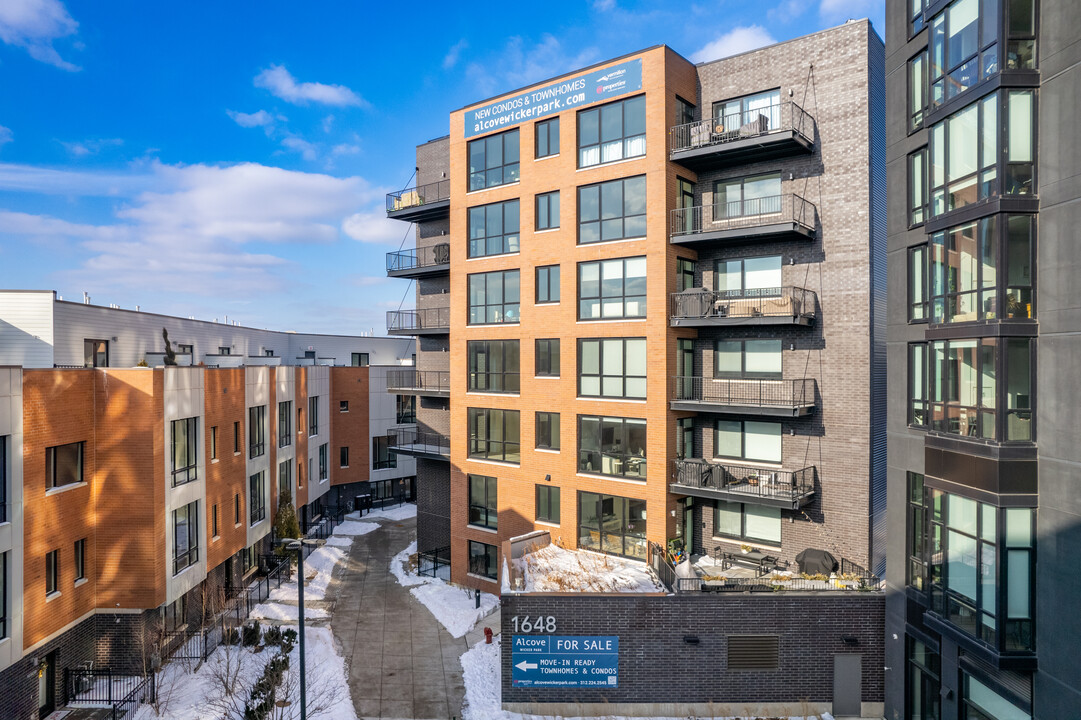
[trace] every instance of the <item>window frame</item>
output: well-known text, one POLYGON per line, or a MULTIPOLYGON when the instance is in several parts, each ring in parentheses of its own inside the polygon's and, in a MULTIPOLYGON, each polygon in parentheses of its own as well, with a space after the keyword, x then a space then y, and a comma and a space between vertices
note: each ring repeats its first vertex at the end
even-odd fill
POLYGON ((292 459, 288 459, 278 463, 278 486, 279 506, 283 503, 284 498, 288 496, 291 502, 293 498, 292 485, 292 459))
POLYGON ((535 304, 560 304, 560 264, 553 265, 537 266, 535 270, 535 304))
POLYGON ((923 127, 929 103, 929 57, 928 49, 926 47, 908 60, 906 65, 907 75, 907 121, 908 133, 910 134, 923 127))
POLYGON ((372 437, 372 470, 392 469, 397 467, 397 454, 390 450, 390 441, 388 436, 383 436, 377 435, 372 437))
POLYGON ((319 396, 312 396, 308 398, 308 433, 309 437, 315 436, 319 434, 319 396))
POLYGON ((783 292, 784 282, 784 256, 779 254, 744 257, 722 258, 715 259, 713 263, 714 287, 716 294, 720 297, 731 299, 766 297, 774 297, 779 295, 783 292), (769 272, 777 271, 780 275, 780 284, 776 285, 753 287, 748 287, 748 271, 746 267, 748 261, 776 261, 776 268, 770 267, 769 272), (726 268, 722 271, 723 266, 739 264, 739 277, 740 285, 739 289, 731 288, 721 289, 721 279, 722 275, 726 277, 730 274, 726 268))
POLYGON ((924 429, 930 427, 929 416, 930 405, 929 398, 929 369, 928 365, 930 361, 929 346, 926 341, 908 343, 907 387, 908 391, 908 413, 907 418, 909 426, 924 429), (922 361, 922 381, 918 380, 916 369, 922 361))
POLYGON ((351 355, 351 366, 356 367, 370 367, 370 353, 366 352, 353 352, 351 355))
POLYGON ((535 122, 535 139, 534 148, 535 152, 534 159, 536 160, 549 157, 554 157, 560 155, 560 139, 559 116, 535 122), (544 143, 545 151, 541 149, 541 139, 544 138, 544 143), (553 142, 553 136, 555 150, 552 152, 553 142))
POLYGON ((646 418, 634 418, 606 415, 577 414, 577 432, 578 472, 645 482, 648 477, 648 423, 646 418), (641 426, 640 452, 632 452, 630 425, 641 426), (586 425, 595 421, 597 435, 592 438, 585 437, 586 425), (611 471, 605 472, 605 459, 611 459, 611 471), (583 448, 583 441, 588 439, 593 447, 583 448), (594 455, 598 460, 599 467, 593 467, 592 462, 594 455), (609 434, 607 430, 611 430, 609 443, 605 441, 609 434), (615 471, 617 460, 621 471, 615 471), (636 471, 630 472, 632 464, 636 471), (612 450, 604 450, 607 445, 612 450))
POLYGON ((647 147, 646 107, 645 94, 640 94, 628 98, 624 98, 602 105, 579 110, 576 116, 577 169, 586 169, 645 156, 647 147), (620 107, 620 135, 605 140, 603 136, 603 117, 606 110, 610 110, 616 106, 620 107), (641 106, 641 133, 626 135, 627 121, 627 106, 632 103, 641 106), (597 141, 593 143, 583 144, 583 132, 588 121, 582 119, 596 114, 597 141), (604 160, 604 147, 614 145, 617 141, 620 145, 620 154, 618 158, 604 160), (597 152, 597 162, 584 162, 585 153, 595 148, 597 152), (627 152, 636 148, 640 139, 641 151, 633 154, 627 152))
POLYGON ((53 490, 85 483, 85 440, 72 443, 66 443, 46 448, 46 490, 53 490), (58 471, 57 454, 63 448, 76 448, 75 470, 74 479, 62 483, 58 483, 58 471))
POLYGON ((249 525, 253 527, 266 519, 267 510, 265 478, 265 471, 261 470, 249 476, 249 525))
POLYGON ((733 501, 717 500, 713 507, 713 522, 712 535, 716 538, 725 538, 757 543, 763 543, 776 546, 781 546, 782 530, 783 526, 780 508, 763 507, 752 504, 733 501), (752 513, 759 512, 759 518, 765 517, 760 513, 763 511, 772 510, 777 512, 776 522, 777 538, 771 538, 759 537, 748 533, 748 507, 752 508, 752 513), (720 523, 720 515, 722 508, 722 503, 728 506, 739 506, 740 520, 740 531, 738 535, 719 531, 720 523))
POLYGON ((535 411, 535 448, 554 451, 560 450, 560 413, 544 411, 535 411), (541 430, 547 428, 546 432, 541 430))
POLYGON ((60 570, 59 549, 55 549, 46 553, 45 562, 46 560, 45 584, 46 598, 59 594, 60 574, 60 570))
POLYGON ((763 107, 753 108, 748 108, 748 102, 769 96, 771 101, 765 108, 769 110, 768 119, 768 131, 774 131, 780 127, 781 92, 779 87, 768 90, 724 99, 713 102, 711 109, 713 121, 720 120, 725 130, 737 129, 754 121, 754 119, 747 120, 748 113, 757 112, 761 116, 763 107), (725 106, 736 102, 740 103, 736 128, 731 127, 728 121, 734 114, 723 112, 725 106))
POLYGON ((485 325, 520 324, 521 286, 521 274, 519 269, 507 269, 467 275, 467 325, 485 325), (488 302, 490 279, 494 279, 498 275, 500 285, 499 292, 500 302, 488 302), (484 303, 473 305, 474 291, 474 282, 478 282, 483 278, 484 288, 482 292, 484 303), (508 301, 507 291, 508 277, 517 276, 517 288, 514 301, 508 301), (475 313, 479 311, 483 312, 483 321, 474 320, 475 313), (500 319, 489 320, 493 313, 500 319))
POLYGON ((535 207, 534 224, 535 232, 544 232, 560 228, 560 190, 535 194, 535 207), (545 219, 542 223, 542 214, 545 219))
POLYGON ((678 293, 686 290, 696 288, 697 261, 687 258, 681 257, 677 257, 677 266, 676 270, 677 280, 676 284, 678 293))
POLYGON ((928 323, 930 319, 930 304, 931 300, 930 283, 930 248, 929 243, 925 242, 907 248, 907 311, 908 323, 928 323))
POLYGON ((520 394, 520 369, 521 357, 519 340, 469 340, 467 344, 467 392, 507 394, 520 394), (479 370, 481 357, 485 359, 488 367, 492 367, 495 358, 502 370, 498 371, 489 370, 483 371, 479 370), (515 369, 509 369, 508 357, 514 361, 515 369), (498 389, 492 383, 493 378, 499 378, 498 389), (513 351, 508 350, 513 347, 513 351))
POLYGON ((468 559, 469 565, 468 574, 494 580, 498 579, 498 546, 472 540, 468 540, 468 559), (484 558, 483 564, 477 562, 477 558, 484 558), (474 552, 475 548, 480 549, 480 553, 474 552))
POLYGON ((560 487, 549 484, 535 484, 535 521, 544 522, 557 525, 561 525, 560 510, 560 487), (547 508, 546 514, 541 508, 547 508))
POLYGON ((396 395, 396 424, 414 424, 417 422, 416 409, 417 396, 413 395, 396 395))
POLYGON ((625 320, 643 318, 647 317, 648 278, 647 278, 648 266, 644 255, 577 262, 577 320, 584 322, 596 322, 610 320, 625 320), (608 263, 621 263, 621 292, 617 295, 605 295, 604 280, 604 271, 608 263), (635 283, 639 277, 644 286, 641 294, 627 294, 627 264, 632 261, 640 261, 646 267, 647 271, 631 279, 635 283), (583 295, 583 271, 590 266, 597 266, 597 295, 583 295), (595 302, 598 313, 596 317, 583 316, 583 308, 587 302, 591 303, 595 302), (605 315, 607 308, 613 302, 618 298, 622 312, 618 315, 605 315), (640 314, 628 314, 628 302, 635 304, 641 308, 640 314))
POLYGON ((467 501, 468 505, 467 526, 491 530, 498 530, 498 482, 496 477, 470 473, 467 476, 467 501), (475 490, 477 485, 481 485, 481 502, 477 502, 475 490))
POLYGON ((780 170, 753 175, 715 180, 712 187, 712 216, 714 220, 746 218, 781 213, 783 208, 784 184, 780 170), (746 183, 773 179, 777 181, 777 194, 753 198, 746 198, 746 183), (726 191, 724 204, 719 201, 720 194, 719 190, 722 185, 732 185, 738 182, 740 195, 738 200, 728 199, 726 191), (733 214, 730 209, 738 204, 739 213, 733 214))
POLYGON ((198 417, 190 417, 170 421, 170 454, 172 486, 176 487, 198 479, 198 417), (185 457, 179 461, 185 464, 178 466, 178 432, 183 428, 184 452, 185 457))
MULTIPOLYGON (((577 190, 577 230, 576 241, 578 246, 643 239, 647 236, 648 205, 647 200, 647 176, 643 174, 626 177, 579 186, 577 190), (620 207, 618 213, 606 215, 606 205, 605 201, 606 187, 613 187, 620 184, 620 207), (628 212, 629 206, 627 188, 630 183, 636 185, 641 184, 641 212, 628 212), (583 209, 591 204, 583 199, 584 194, 596 192, 596 218, 583 219, 583 209), (605 237, 605 227, 617 220, 621 223, 618 236, 605 237), (583 240, 583 227, 597 227, 595 240, 583 240), (641 224, 640 234, 628 234, 628 221, 641 224)), ((632 228, 629 233, 638 232, 632 228)))
POLYGON ((560 338, 535 338, 535 377, 551 377, 556 378, 560 377, 560 338))
POLYGON ((781 380, 783 376, 783 343, 781 339, 777 338, 759 337, 755 338, 721 338, 714 341, 714 357, 713 378, 718 379, 727 379, 746 380, 750 379, 781 380), (746 347, 748 343, 775 343, 777 359, 782 368, 774 372, 766 372, 748 371, 747 366, 748 353, 746 347), (721 344, 738 344, 740 348, 741 367, 739 372, 725 371, 720 369, 721 351, 721 344))
POLYGON ((349 446, 340 446, 339 449, 339 462, 340 468, 349 468, 349 446))
POLYGON ((109 340, 88 338, 83 340, 84 350, 84 367, 89 368, 109 367, 109 340))
POLYGON ((648 393, 648 338, 644 337, 594 337, 578 338, 577 343, 577 396, 581 398, 617 398, 633 400, 646 400, 648 393), (618 375, 605 374, 605 345, 619 341, 621 345, 622 372, 618 375), (628 373, 628 360, 631 354, 627 351, 630 342, 642 345, 647 367, 643 369, 646 374, 634 375, 628 373), (586 363, 584 359, 586 343, 597 345, 597 374, 585 372, 586 363), (618 376, 623 392, 619 394, 608 394, 604 392, 607 378, 612 382, 618 376), (583 378, 588 379, 596 378, 598 393, 594 394, 583 390, 583 378), (628 380, 643 386, 642 395, 628 394, 628 380))
POLYGON ((172 514, 173 528, 173 575, 176 576, 199 561, 199 531, 198 500, 173 510, 172 514), (181 532, 179 522, 181 512, 185 517, 184 533, 186 546, 182 553, 180 544, 181 532))
POLYGON ((929 107, 934 109, 950 101, 976 86, 982 81, 999 74, 1001 70, 1001 50, 998 44, 1003 13, 1000 0, 955 0, 944 7, 926 23, 929 27, 928 46, 928 87, 929 107), (960 33, 953 35, 958 40, 951 40, 950 23, 952 12, 964 2, 976 3, 975 31, 976 39, 974 50, 955 62, 949 58, 951 46, 954 42, 962 42, 960 33), (968 75, 961 73, 970 63, 974 63, 971 80, 961 89, 953 91, 949 89, 961 84, 968 75), (986 5, 994 5, 992 13, 986 12, 986 5), (988 18, 994 18, 994 25, 989 27, 988 18))
POLYGON ((85 563, 85 557, 86 539, 82 538, 74 542, 73 551, 74 583, 78 584, 80 580, 86 580, 85 563))
POLYGON ((329 443, 324 443, 318 446, 318 463, 319 477, 318 482, 320 483, 329 479, 329 443))
POLYGON ((467 167, 467 181, 468 193, 516 183, 520 181, 520 128, 515 128, 510 130, 471 140, 467 143, 466 163, 467 167), (488 156, 489 150, 488 143, 496 140, 500 141, 500 164, 489 166, 488 156), (484 168, 477 170, 472 165, 475 147, 483 147, 484 168), (497 182, 489 182, 488 174, 499 169, 501 179, 497 182), (515 160, 507 162, 507 149, 513 147, 515 160), (474 182, 478 176, 484 178, 479 184, 474 182))
POLYGON ((0 552, 0 641, 9 637, 8 625, 10 608, 8 599, 9 593, 9 588, 11 584, 8 572, 8 556, 10 551, 0 552))
POLYGON ((908 226, 912 228, 924 225, 929 213, 928 202, 929 198, 928 187, 928 163, 929 159, 928 146, 925 145, 907 156, 908 188, 908 226), (923 167, 916 168, 917 162, 923 167))
POLYGON ((249 432, 248 441, 249 455, 249 459, 253 459, 264 455, 266 451, 266 442, 265 438, 266 430, 266 405, 248 407, 249 432))
POLYGON ((468 458, 521 465, 521 431, 519 410, 469 407, 467 411, 468 443, 468 458), (492 440, 493 419, 497 417, 500 431, 499 439, 492 440), (501 452, 495 453, 490 448, 494 445, 501 447, 501 452), (508 434, 508 429, 515 427, 513 434, 508 434), (482 428, 486 431, 482 438, 480 431, 482 428), (510 440, 509 437, 516 437, 518 440, 510 440))
POLYGON ((576 525, 579 539, 579 547, 604 553, 642 560, 646 560, 646 550, 648 523, 645 513, 647 502, 642 499, 579 490, 576 499, 576 507, 578 514, 576 525), (597 523, 595 526, 586 524, 589 515, 584 511, 591 499, 593 504, 593 516, 597 523), (609 552, 608 548, 612 547, 609 536, 618 537, 621 552, 609 552), (605 524, 605 517, 615 519, 618 531, 609 533, 606 527, 613 527, 612 523, 605 524), (640 518, 632 515, 632 502, 643 513, 640 518), (592 538, 594 531, 597 535, 596 542, 592 538), (611 510, 605 514, 609 506, 611 510), (641 528, 637 527, 640 520, 641 528))
POLYGON ((784 425, 780 422, 771 422, 755 420, 733 420, 718 418, 714 422, 713 451, 713 457, 718 460, 775 465, 782 465, 784 456, 784 425), (780 448, 776 459, 751 457, 747 456, 747 425, 752 423, 762 425, 776 426, 780 448), (739 434, 741 441, 740 456, 719 455, 720 444, 719 437, 722 422, 740 426, 739 434))
POLYGON ((467 258, 491 257, 518 254, 521 250, 521 203, 517 197, 508 200, 469 207, 467 211, 467 258), (500 233, 488 235, 488 212, 498 213, 500 233), (511 207, 515 208, 516 226, 512 232, 508 227, 508 211, 511 207), (498 238, 498 247, 489 252, 490 244, 498 238), (475 217, 481 216, 479 232, 474 223, 475 217))
POLYGON ((278 448, 292 446, 292 408, 293 400, 281 401, 278 404, 278 448))

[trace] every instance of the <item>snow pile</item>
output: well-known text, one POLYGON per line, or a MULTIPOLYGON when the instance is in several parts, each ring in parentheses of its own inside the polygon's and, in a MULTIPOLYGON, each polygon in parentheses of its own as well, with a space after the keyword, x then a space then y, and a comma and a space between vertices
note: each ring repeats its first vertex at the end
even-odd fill
POLYGON ((326 540, 326 545, 334 547, 350 547, 353 542, 353 536, 342 536, 334 535, 326 540))
POLYGON ((392 559, 390 569, 403 587, 412 587, 411 594, 428 609, 453 637, 460 638, 473 629, 478 621, 493 611, 498 605, 498 596, 487 593, 481 593, 481 605, 478 609, 472 592, 449 584, 442 579, 420 576, 407 565, 410 556, 417 551, 415 541, 392 559))
POLYGON ((374 523, 366 522, 360 522, 352 520, 347 520, 335 528, 334 532, 334 536, 358 536, 365 535, 378 529, 379 525, 374 523))
POLYGON ((349 513, 346 517, 349 520, 380 521, 384 520, 393 521, 400 521, 415 517, 417 506, 411 502, 403 505, 395 507, 387 507, 373 510, 362 515, 358 512, 349 513))
POLYGON ((664 592, 663 588, 643 563, 583 550, 567 550, 552 544, 512 561, 518 574, 524 577, 524 586, 520 589, 526 592, 584 592, 631 593, 664 592))
MULTIPOLYGON (((249 617, 253 619, 295 623, 299 622, 299 607, 277 603, 264 603, 255 606, 249 617)), ((329 614, 326 609, 311 607, 306 604, 305 611, 305 620, 329 618, 329 614)))
MULTIPOLYGON (((345 555, 345 550, 341 547, 327 545, 316 550, 304 561, 305 583, 305 600, 323 600, 335 566, 345 555)), ((269 597, 271 601, 280 602, 293 600, 297 597, 298 589, 294 579, 271 592, 269 597)))

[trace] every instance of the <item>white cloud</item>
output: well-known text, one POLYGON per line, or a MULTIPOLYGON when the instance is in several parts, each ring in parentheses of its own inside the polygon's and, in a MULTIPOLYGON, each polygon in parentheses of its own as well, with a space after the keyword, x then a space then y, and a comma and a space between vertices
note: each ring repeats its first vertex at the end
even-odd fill
POLYGON ((361 149, 359 145, 353 144, 343 143, 334 146, 331 151, 333 155, 354 155, 359 153, 361 149))
POLYGON ((806 0, 783 0, 779 5, 767 11, 767 18, 772 22, 789 22, 801 16, 807 8, 807 4, 806 0))
POLYGON ((125 196, 149 188, 156 188, 160 184, 160 178, 152 174, 147 168, 136 166, 131 173, 94 173, 66 170, 59 170, 19 164, 0 163, 0 190, 13 192, 68 196, 99 197, 125 196))
POLYGON ((0 147, 8 143, 13 141, 13 135, 12 131, 8 128, 0 125, 0 147))
POLYGON ((226 110, 228 116, 238 125, 245 128, 262 127, 270 128, 274 122, 274 118, 266 110, 260 110, 254 113, 246 113, 230 110, 226 110))
POLYGON ((335 116, 331 114, 323 118, 321 125, 324 133, 330 133, 333 127, 335 119, 335 116))
POLYGON ((497 56, 470 63, 466 69, 466 76, 476 89, 478 97, 506 91, 561 74, 565 72, 591 64, 599 59, 600 54, 596 47, 584 47, 576 53, 564 47, 558 39, 550 34, 545 34, 537 44, 530 46, 519 36, 511 37, 497 56))
POLYGON ((772 44, 777 42, 766 29, 759 25, 737 27, 721 35, 690 56, 693 63, 706 62, 742 53, 772 44))
POLYGON ((59 0, 3 0, 0 4, 0 40, 8 44, 24 48, 35 59, 68 71, 79 71, 79 67, 62 59, 52 44, 54 40, 77 33, 78 24, 59 0))
POLYGON ((351 106, 366 107, 370 104, 346 86, 309 82, 298 83, 284 66, 272 65, 254 78, 254 85, 268 90, 275 96, 288 102, 299 105, 305 105, 311 102, 335 106, 351 106))
POLYGON ((385 212, 376 211, 360 212, 349 216, 342 222, 342 231, 352 239, 365 243, 400 243, 404 237, 402 222, 386 218, 385 212))
POLYGON ((112 138, 110 139, 94 139, 77 142, 71 142, 59 141, 70 154, 76 157, 81 157, 98 154, 104 149, 112 147, 118 147, 123 145, 123 140, 118 138, 112 138))
POLYGON ((594 9, 601 12, 609 11, 615 8, 615 0, 594 0, 592 4, 594 9))
POLYGON ((462 51, 469 47, 467 40, 463 38, 449 49, 442 62, 443 69, 448 70, 453 68, 457 63, 460 57, 462 51))
POLYGON ((282 146, 290 150, 300 153, 305 160, 309 161, 313 161, 317 158, 318 154, 316 145, 297 136, 290 135, 281 140, 282 146))
POLYGON ((822 0, 819 10, 819 14, 822 20, 833 23, 853 18, 862 18, 882 13, 884 0, 822 0))

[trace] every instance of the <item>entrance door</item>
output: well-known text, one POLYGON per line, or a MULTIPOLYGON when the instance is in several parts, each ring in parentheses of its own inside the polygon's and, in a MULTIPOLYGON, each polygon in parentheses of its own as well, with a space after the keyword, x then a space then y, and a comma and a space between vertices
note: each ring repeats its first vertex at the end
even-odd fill
POLYGON ((684 502, 683 525, 683 535, 684 545, 688 557, 694 552, 694 498, 688 497, 684 502))
POLYGON ((677 381, 676 400, 694 400, 694 339, 678 339, 677 344, 677 373, 679 377, 677 381))
POLYGON ((838 717, 861 717, 862 678, 862 669, 861 654, 836 654, 834 658, 833 703, 833 716, 838 717))
POLYGON ((39 702, 39 719, 47 716, 55 710, 55 651, 46 656, 45 660, 39 668, 39 682, 38 686, 39 702))

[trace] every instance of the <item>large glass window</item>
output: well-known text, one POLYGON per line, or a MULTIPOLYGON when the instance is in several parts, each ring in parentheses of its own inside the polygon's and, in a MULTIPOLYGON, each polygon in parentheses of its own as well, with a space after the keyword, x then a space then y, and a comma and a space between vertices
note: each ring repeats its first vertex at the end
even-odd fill
POLYGON ((396 424, 409 424, 416 423, 416 396, 412 395, 396 395, 396 424))
MULTIPOLYGON (((286 460, 279 463, 279 486, 278 491, 280 504, 284 504, 288 498, 290 503, 293 497, 292 488, 292 460, 286 460)), ((348 466, 348 448, 343 448, 345 452, 342 459, 346 461, 343 466, 348 466)))
POLYGON ((781 522, 780 509, 718 500, 714 510, 714 536, 764 542, 779 545, 781 541, 781 522))
POLYGON ((540 449, 556 450, 560 450, 560 414, 551 412, 536 412, 535 446, 540 449))
POLYGON ((909 221, 911 225, 918 225, 924 223, 928 197, 927 196, 927 148, 925 147, 908 156, 909 184, 909 221))
POLYGON ((780 294, 782 285, 782 257, 778 255, 763 257, 716 261, 715 268, 716 278, 715 287, 717 292, 724 297, 734 298, 772 296, 780 294))
POLYGON ((519 130, 516 129, 508 132, 468 142, 469 174, 469 190, 474 191, 519 181, 519 130))
POLYGON ((468 275, 469 315, 469 324, 517 323, 520 319, 520 270, 507 270, 468 275))
POLYGON ((998 216, 991 217, 934 234, 931 238, 931 259, 932 321, 938 323, 961 322, 997 318, 996 298, 998 249, 997 230, 998 216))
POLYGON ((963 720, 1031 720, 1032 715, 967 673, 963 673, 963 720))
POLYGON ((84 478, 83 458, 84 454, 84 442, 79 442, 46 448, 46 473, 47 489, 51 489, 83 482, 84 478))
POLYGON ((468 381, 468 390, 476 392, 517 393, 520 389, 520 356, 518 340, 467 341, 468 381))
POLYGON ((54 550, 46 553, 46 595, 49 596, 59 591, 59 550, 54 550))
POLYGON ((468 489, 469 501, 468 524, 494 530, 498 529, 497 514, 497 479, 494 477, 469 474, 468 479, 468 489))
POLYGON ((714 185, 714 197, 713 216, 716 220, 781 212, 781 182, 780 173, 771 173, 757 176, 716 181, 714 185))
POLYGON ((520 204, 518 199, 509 201, 468 208, 468 223, 469 239, 468 254, 470 258, 520 252, 520 204))
POLYGON ((1035 260, 1035 217, 1027 215, 1012 215, 1006 217, 1006 297, 1005 301, 1007 317, 1013 319, 1033 318, 1033 268, 1035 260))
POLYGON ((715 428, 714 456, 724 458, 758 462, 781 463, 782 456, 781 424, 772 422, 717 420, 715 428))
POLYGON ((644 175, 631 178, 610 181, 578 188, 578 243, 583 244, 646 237, 646 179, 644 175))
POLYGON ((583 472, 645 480, 647 468, 646 457, 647 440, 645 419, 637 419, 578 415, 578 426, 579 470, 583 472))
POLYGON ((1007 45, 1006 68, 1010 70, 1032 69, 1036 68, 1036 28, 1035 13, 1037 4, 1036 0, 1007 0, 1008 9, 1007 16, 1007 45))
POLYGON ((578 344, 579 365, 578 394, 583 397, 603 397, 645 399, 646 393, 647 356, 645 338, 600 338, 596 339, 579 339, 578 344))
POLYGON ((560 342, 558 338, 535 339, 535 376, 542 377, 560 377, 560 342))
POLYGON ((9 632, 8 619, 9 615, 8 594, 8 588, 10 584, 8 576, 8 552, 4 552, 0 554, 0 640, 9 637, 9 632))
POLYGON ((927 106, 928 98, 928 91, 926 74, 927 70, 927 54, 926 49, 908 61, 909 121, 910 131, 922 127, 924 111, 927 106))
POLYGON ((262 405, 249 408, 249 457, 254 458, 262 456, 265 452, 266 418, 266 406, 262 405))
POLYGON ((372 439, 372 469, 375 470, 396 468, 396 461, 397 455, 390 450, 389 437, 385 436, 374 436, 372 439))
POLYGON ((780 379, 782 371, 781 340, 720 340, 715 343, 715 378, 757 378, 780 379))
POLYGON ((498 546, 477 542, 471 540, 468 547, 469 551, 469 573, 491 579, 496 579, 498 572, 498 546))
POLYGON ((197 562, 199 555, 199 535, 198 500, 173 511, 173 520, 174 540, 173 545, 174 567, 174 575, 197 562))
POLYGON ((928 357, 928 348, 927 343, 909 343, 908 371, 909 395, 909 410, 908 421, 911 426, 926 427, 928 423, 928 371, 927 367, 928 357))
POLYGON ((909 322, 919 322, 928 320, 928 305, 929 301, 927 285, 928 265, 926 243, 908 249, 908 294, 909 298, 908 313, 909 322))
POLYGON ((922 591, 926 590, 927 575, 926 552, 927 518, 924 487, 924 475, 908 471, 907 476, 908 501, 907 524, 908 562, 906 568, 906 584, 922 591))
POLYGON ((308 432, 309 436, 316 436, 319 432, 319 396, 314 396, 309 398, 308 405, 308 419, 309 427, 308 432))
POLYGON ((559 154, 559 117, 537 122, 535 128, 535 158, 538 159, 559 154))
POLYGON ((1006 440, 1029 441, 1034 439, 1032 411, 1033 367, 1032 347, 1030 338, 980 339, 935 342, 931 344, 930 386, 931 390, 931 427, 935 431, 994 440, 1001 437, 1006 440), (999 403, 999 371, 1005 381, 1005 407, 1007 420, 1004 436, 1000 436, 997 422, 999 403))
POLYGON ((278 447, 286 447, 292 445, 292 401, 278 402, 278 447))
POLYGON ((104 340, 88 339, 84 339, 84 366, 88 368, 101 367, 108 367, 108 341, 104 340))
POLYGON ((906 636, 908 646, 907 679, 907 714, 904 716, 910 720, 942 720, 941 710, 940 681, 941 665, 940 656, 925 644, 913 638, 906 636))
POLYGON ((999 0, 956 0, 930 22, 930 62, 931 104, 936 106, 970 88, 980 80, 999 72, 998 32, 999 0))
POLYGON ((519 464, 521 459, 520 442, 520 412, 516 410, 507 410, 476 408, 468 408, 469 457, 519 464))
POLYGON ((265 472, 261 471, 254 474, 249 477, 249 492, 250 524, 253 526, 266 518, 266 501, 265 472))
POLYGON ((645 155, 646 149, 645 96, 639 96, 578 113, 578 167, 583 168, 645 155))
MULTIPOLYGON (((7 447, 9 443, 9 436, 4 436, 0 435, 0 523, 7 523, 7 504, 10 492, 8 480, 9 476, 7 455, 8 455, 7 447)), ((0 638, 5 637, 0 632, 0 638)), ((2 597, 0 597, 0 604, 2 604, 2 597)))
POLYGON ((539 194, 536 197, 535 214, 535 231, 541 231, 555 229, 560 227, 560 195, 559 190, 547 193, 539 194))
POLYGON ((584 492, 579 492, 579 547, 583 548, 642 560, 646 559, 646 533, 647 529, 646 502, 638 499, 584 492))
POLYGON ((536 267, 535 300, 536 304, 554 304, 560 301, 560 265, 551 265, 536 267))
POLYGON ((717 132, 729 132, 741 130, 752 133, 764 132, 780 129, 780 89, 713 103, 713 116, 716 124, 720 126, 717 132))
POLYGON ((318 457, 319 483, 328 480, 329 460, 329 443, 323 443, 318 448, 318 457))
POLYGON ((197 464, 198 418, 193 417, 180 420, 171 421, 171 431, 172 483, 174 487, 197 479, 198 475, 197 464))
POLYGON ((637 257, 578 263, 578 278, 579 320, 636 318, 646 316, 646 257, 637 257))
POLYGON ((539 484, 536 487, 536 495, 535 514, 536 520, 556 524, 560 524, 560 491, 559 487, 546 484, 543 485, 539 484))

